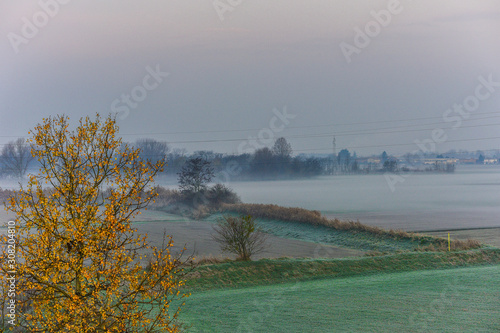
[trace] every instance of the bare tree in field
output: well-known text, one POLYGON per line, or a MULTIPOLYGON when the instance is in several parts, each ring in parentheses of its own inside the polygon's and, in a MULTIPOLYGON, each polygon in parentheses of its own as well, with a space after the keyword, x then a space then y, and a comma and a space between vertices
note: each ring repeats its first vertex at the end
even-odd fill
POLYGON ((0 158, 3 173, 13 175, 19 178, 23 178, 26 173, 28 168, 30 164, 35 158, 31 155, 31 148, 29 144, 22 138, 18 138, 17 140, 9 142, 3 147, 0 158))
POLYGON ((250 260, 252 255, 259 253, 265 250, 266 246, 267 235, 260 230, 255 223, 255 219, 249 215, 247 216, 234 217, 232 216, 223 216, 219 219, 217 224, 214 228, 215 233, 211 237, 218 243, 219 243, 223 252, 230 252, 236 254, 239 260, 247 261, 250 260))

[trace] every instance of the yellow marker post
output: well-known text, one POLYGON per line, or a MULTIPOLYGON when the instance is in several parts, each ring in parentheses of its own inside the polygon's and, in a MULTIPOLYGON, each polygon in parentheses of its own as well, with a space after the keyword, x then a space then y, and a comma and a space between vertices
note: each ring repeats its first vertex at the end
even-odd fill
POLYGON ((450 246, 450 233, 448 233, 448 251, 451 251, 450 246))

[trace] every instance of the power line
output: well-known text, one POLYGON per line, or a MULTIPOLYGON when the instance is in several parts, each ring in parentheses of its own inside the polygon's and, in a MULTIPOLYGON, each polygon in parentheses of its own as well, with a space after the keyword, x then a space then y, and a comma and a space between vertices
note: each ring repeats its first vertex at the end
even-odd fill
MULTIPOLYGON (((346 148, 352 149, 367 148, 385 147, 398 146, 404 146, 415 145, 415 143, 409 143, 407 144, 385 144, 381 145, 361 146, 351 147, 353 146, 345 147, 346 148)), ((222 139, 220 140, 206 140, 188 141, 168 142, 171 143, 203 143, 225 141, 238 141, 243 139, 222 139)), ((488 138, 475 138, 469 139, 447 140, 441 143, 456 142, 461 142, 476 141, 485 140, 500 139, 500 137, 490 137, 488 138)), ((294 151, 301 151, 324 150, 331 150, 331 148, 312 148, 310 149, 306 149, 298 150, 294 149, 294 151)), ((493 126, 500 125, 500 124, 483 124, 485 125, 467 126, 470 127, 493 126)), ((300 138, 321 137, 319 136, 304 136, 300 138)), ((145 156, 159 156, 157 155, 142 155, 145 156)), ((327 135, 326 134, 323 136, 331 136, 331 134, 327 135)), ((382 131, 380 134, 384 134, 382 131)), ((245 141, 245 139, 242 140, 245 141)))
MULTIPOLYGON (((436 127, 432 127, 434 128, 412 129, 392 131, 387 131, 365 132, 337 132, 338 135, 349 136, 354 135, 377 134, 384 134, 399 133, 414 132, 432 130, 436 129, 436 127)), ((500 126, 500 122, 495 124, 483 124, 479 125, 461 126, 459 127, 460 129, 465 128, 470 128, 490 126, 500 126)), ((317 134, 305 136, 304 134, 304 137, 322 137, 331 136, 331 134, 325 133, 323 134, 317 134)), ((288 136, 290 137, 294 137, 299 138, 302 136, 288 136)))
MULTIPOLYGON (((226 142, 247 141, 249 138, 233 138, 231 139, 220 139, 190 140, 172 141, 168 141, 169 144, 184 144, 205 143, 226 142)), ((403 133, 411 131, 421 131, 434 130, 435 128, 434 126, 433 128, 417 129, 410 130, 392 131, 363 132, 336 132, 336 136, 366 135, 367 134, 382 134, 399 133, 403 133)), ((298 135, 289 135, 284 137, 288 139, 291 138, 308 138, 327 137, 331 137, 331 133, 320 134, 298 135)), ((500 126, 500 122, 496 124, 487 124, 466 126, 462 126, 459 128, 469 128, 489 126, 500 126)))
MULTIPOLYGON (((349 149, 354 150, 352 149, 369 148, 380 148, 396 146, 416 146, 416 143, 411 143, 386 144, 377 145, 361 146, 344 146, 345 149, 349 149)), ((460 142, 478 141, 485 140, 489 140, 500 139, 500 137, 487 137, 485 138, 474 138, 468 139, 448 140, 439 143, 460 142)), ((297 149, 293 149, 293 152, 310 151, 332 151, 332 147, 328 148, 319 148, 297 149)), ((164 156, 163 154, 141 154, 142 157, 153 157, 164 156)), ((234 155, 232 154, 215 153, 217 154, 228 155, 234 155)), ((498 150, 498 148, 493 148, 489 150, 498 150)), ((256 149, 263 148, 266 146, 263 146, 256 149)), ((240 155, 242 154, 237 154, 240 155)), ((185 155, 188 156, 190 155, 185 155)))
MULTIPOLYGON (((381 123, 400 122, 419 120, 434 119, 443 119, 443 117, 434 117, 427 117, 393 120, 374 121, 368 122, 344 123, 317 125, 291 126, 285 127, 288 129, 297 129, 312 128, 329 127, 342 126, 361 125, 381 123)), ((222 130, 193 131, 171 132, 143 133, 127 133, 119 134, 123 136, 157 135, 189 134, 212 133, 222 133, 237 132, 258 131, 262 130, 262 126, 261 128, 242 129, 222 130)), ((468 121, 477 120, 500 117, 500 112, 485 112, 483 113, 479 113, 476 115, 483 115, 496 114, 495 116, 478 118, 462 119, 462 121, 468 121)), ((384 128, 380 129, 388 129, 404 127, 424 126, 429 125, 433 125, 436 123, 430 123, 426 124, 416 124, 403 126, 384 128)), ((447 121, 443 120, 437 123, 447 123, 447 121)))
MULTIPOLYGON (((346 146, 345 149, 349 149, 354 150, 352 149, 371 148, 389 147, 394 146, 416 146, 416 143, 411 143, 403 144, 405 143, 401 143, 399 144, 388 144, 380 145, 358 146, 346 146)), ((487 138, 479 138, 467 139, 451 140, 447 140, 440 143, 459 142, 463 142, 476 141, 487 140, 500 139, 500 137, 491 137, 487 138)), ((294 150, 295 151, 322 151, 331 150, 331 148, 310 148, 312 149, 308 149, 294 150)))
MULTIPOLYGON (((290 129, 320 128, 325 127, 345 126, 358 125, 362 125, 384 123, 402 122, 419 120, 438 119, 443 119, 443 116, 434 116, 432 117, 424 117, 403 119, 391 120, 385 120, 365 122, 345 123, 328 124, 318 125, 288 126, 285 128, 290 129)), ((262 130, 262 126, 261 128, 234 129, 222 130, 212 130, 190 131, 166 132, 133 133, 119 133, 120 136, 129 136, 152 135, 163 135, 186 134, 215 133, 245 132, 252 131, 258 131, 262 130)), ((474 116, 480 116, 494 114, 496 116, 478 118, 462 119, 462 121, 468 121, 486 119, 500 117, 500 112, 486 112, 477 114, 474 116)), ((433 123, 404 125, 403 126, 369 129, 370 130, 388 129, 408 127, 423 126, 432 125, 436 124, 434 121, 433 123)), ((16 138, 20 137, 27 138, 23 136, 0 136, 4 138, 16 138)), ((442 121, 436 123, 446 123, 447 121, 442 120, 442 121)))
MULTIPOLYGON (((375 134, 373 135, 382 134, 414 132, 432 130, 437 127, 430 128, 387 131, 380 131, 383 129, 394 129, 417 126, 434 125, 435 124, 419 124, 385 128, 373 129, 376 132, 356 131, 336 132, 335 135, 346 136, 375 134)), ((244 142, 249 139, 243 138, 233 138, 231 139, 192 140, 178 141, 169 141, 168 144, 177 144, 182 143, 186 144, 201 143, 228 142, 233 142, 237 141, 244 142)), ((361 146, 357 146, 345 147, 349 149, 374 148, 383 147, 406 146, 411 146, 416 144, 414 143, 409 143, 407 144, 400 143, 396 144, 373 145, 361 146)), ((285 137, 287 138, 297 138, 299 139, 312 138, 331 137, 331 132, 329 133, 310 134, 302 135, 291 135, 285 137)), ((445 142, 465 142, 497 139, 500 137, 491 137, 487 138, 476 138, 468 139, 448 140, 445 142)), ((331 150, 331 148, 310 148, 298 150, 294 149, 295 152, 322 151, 331 150)), ((499 126, 500 123, 495 123, 491 124, 486 124, 462 126, 459 128, 472 128, 492 126, 499 126)), ((475 118, 468 119, 469 121, 487 119, 498 117, 500 117, 497 111, 493 113, 484 113, 479 115, 498 114, 494 116, 475 118)), ((407 121, 412 120, 437 118, 435 117, 423 117, 404 120, 394 120, 397 121, 407 121)), ((319 127, 331 126, 329 125, 320 125, 316 126, 294 127, 296 128, 319 127)), ((376 122, 366 122, 363 124, 371 123, 390 122, 392 121, 380 121, 376 122)), ((8 145, 6 144, 0 144, 1 145, 8 145)))

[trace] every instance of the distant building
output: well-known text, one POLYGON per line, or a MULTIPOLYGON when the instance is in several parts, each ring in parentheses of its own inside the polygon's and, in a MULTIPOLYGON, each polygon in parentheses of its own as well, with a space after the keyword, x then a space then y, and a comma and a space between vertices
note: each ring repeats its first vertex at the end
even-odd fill
POLYGON ((454 164, 458 163, 459 160, 455 158, 430 158, 424 160, 424 165, 436 165, 454 164))
POLYGON ((459 160, 460 164, 476 164, 476 160, 475 158, 471 158, 469 159, 461 159, 459 160))
POLYGON ((485 158, 484 160, 484 164, 498 164, 499 160, 497 159, 489 158, 485 158))

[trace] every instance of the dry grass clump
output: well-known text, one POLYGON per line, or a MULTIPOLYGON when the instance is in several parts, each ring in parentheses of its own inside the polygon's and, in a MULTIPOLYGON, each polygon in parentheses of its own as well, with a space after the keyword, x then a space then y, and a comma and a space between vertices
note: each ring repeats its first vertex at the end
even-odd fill
POLYGON ((211 209, 207 206, 201 205, 199 206, 191 209, 190 212, 189 216, 194 219, 197 220, 203 219, 204 218, 210 215, 211 211, 211 209))
POLYGON ((384 252, 376 250, 372 250, 374 251, 369 251, 364 254, 363 256, 368 257, 376 257, 390 254, 389 252, 385 251, 384 252))
MULTIPOLYGON (((154 189, 158 194, 159 195, 154 198, 154 202, 153 202, 148 206, 153 209, 157 208, 166 207, 172 204, 176 203, 180 201, 182 197, 180 191, 179 191, 175 189, 168 189, 160 186, 156 186, 154 189)), ((146 194, 143 195, 146 196, 146 194)))
POLYGON ((201 258, 194 261, 196 265, 207 265, 224 263, 234 261, 231 259, 226 257, 226 258, 217 257, 213 256, 205 256, 201 258))
MULTIPOLYGON (((476 249, 481 248, 481 243, 474 239, 468 239, 464 241, 460 240, 452 240, 450 243, 450 251, 458 251, 476 249)), ((426 251, 437 252, 435 251, 443 252, 448 251, 448 243, 447 239, 441 238, 436 238, 435 242, 431 244, 418 248, 417 250, 422 251, 426 251)))
POLYGON ((378 227, 365 225, 357 221, 342 221, 336 218, 332 219, 325 218, 319 211, 315 211, 294 207, 283 207, 271 204, 227 204, 222 206, 222 211, 233 211, 242 214, 255 216, 256 217, 306 223, 331 227, 340 230, 345 230, 367 232, 378 235, 387 235, 393 238, 409 239, 413 240, 419 237, 420 235, 399 230, 385 230, 378 227))
POLYGON ((468 239, 464 241, 459 240, 455 240, 450 243, 452 249, 461 250, 476 249, 481 247, 481 243, 477 240, 473 239, 468 239))
MULTIPOLYGON (((416 241, 423 245, 417 249, 424 251, 448 251, 448 244, 446 239, 399 230, 387 230, 374 226, 370 226, 363 224, 358 221, 342 221, 338 219, 330 219, 326 218, 318 211, 313 211, 295 207, 289 208, 271 204, 241 204, 226 204, 221 206, 221 211, 231 211, 242 214, 263 218, 306 223, 314 225, 321 225, 334 228, 333 229, 357 232, 366 232, 378 236, 404 240, 416 241)), ((464 250, 480 248, 481 244, 476 240, 469 239, 465 241, 455 240, 451 242, 451 250, 464 250)))
POLYGON ((233 211, 245 215, 250 215, 262 218, 276 219, 280 220, 289 221, 305 222, 313 224, 320 224, 324 223, 325 218, 321 216, 320 212, 293 207, 294 208, 283 207, 272 204, 245 204, 226 204, 221 206, 221 210, 226 211, 233 211))

